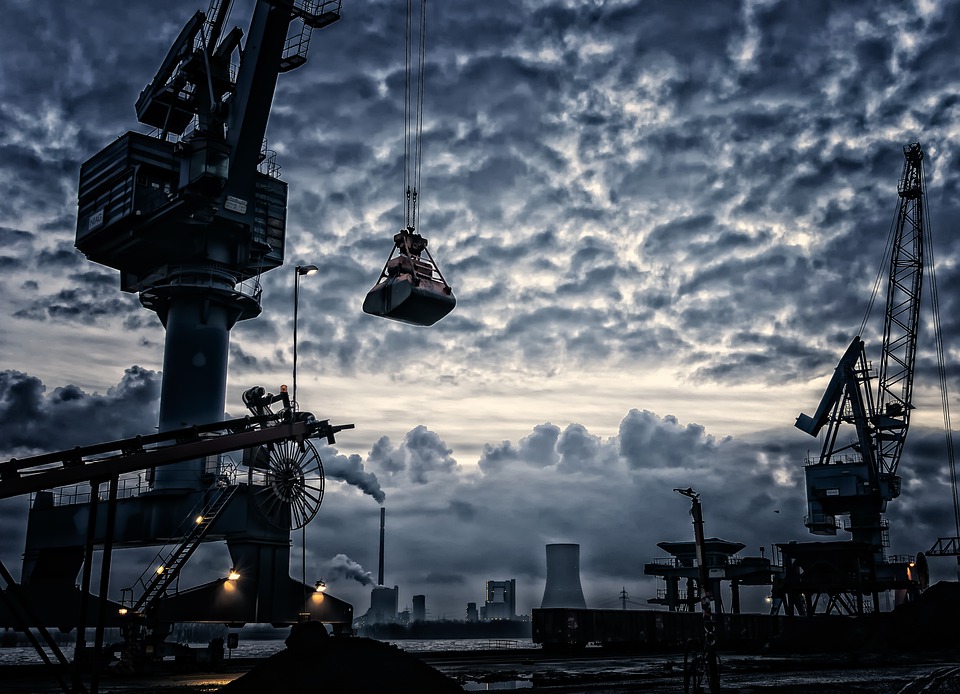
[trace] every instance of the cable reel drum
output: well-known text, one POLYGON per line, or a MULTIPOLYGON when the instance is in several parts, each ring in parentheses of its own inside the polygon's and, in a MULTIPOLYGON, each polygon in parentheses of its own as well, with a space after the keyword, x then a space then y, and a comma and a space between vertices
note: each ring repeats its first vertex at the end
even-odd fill
POLYGON ((316 516, 323 499, 325 483, 322 462, 314 445, 308 440, 286 442, 258 448, 248 465, 248 481, 255 507, 263 518, 273 526, 283 529, 296 530, 304 527, 316 516))
MULTIPOLYGON (((292 530, 303 528, 316 516, 323 499, 325 483, 322 461, 313 443, 308 438, 299 441, 289 440, 244 451, 244 463, 248 469, 248 482, 256 509, 267 522, 278 528, 292 530)), ((256 386, 245 391, 242 398, 252 414, 261 416, 273 414, 270 404, 282 402, 284 416, 313 416, 306 412, 294 415, 286 388, 282 386, 279 395, 268 394, 262 386, 256 386)))

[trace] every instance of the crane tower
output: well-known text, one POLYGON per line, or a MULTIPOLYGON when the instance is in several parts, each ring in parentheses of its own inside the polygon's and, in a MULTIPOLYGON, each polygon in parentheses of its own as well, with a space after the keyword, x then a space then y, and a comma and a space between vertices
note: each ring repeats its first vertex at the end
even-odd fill
POLYGON ((897 471, 907 434, 913 405, 912 396, 924 259, 925 234, 923 152, 919 142, 904 146, 904 164, 898 187, 899 202, 893 234, 887 284, 883 342, 879 369, 875 375, 860 336, 854 337, 838 364, 814 415, 799 414, 795 426, 814 437, 824 432, 819 457, 808 460, 804 468, 808 510, 804 525, 815 535, 834 536, 841 527, 852 535, 850 543, 819 543, 813 546, 783 545, 789 579, 806 582, 804 593, 807 610, 814 609, 816 593, 828 594, 827 610, 863 610, 862 595, 873 593, 875 607, 879 591, 894 589, 916 591, 922 570, 913 559, 889 561, 884 548, 889 547, 888 521, 884 516, 888 502, 899 497, 902 483, 897 471), (831 571, 846 577, 829 588, 831 571), (813 576, 822 571, 825 580, 819 586, 813 576))
MULTIPOLYGON (((89 259, 120 271, 120 290, 138 294, 143 307, 156 312, 166 330, 159 423, 163 445, 181 445, 182 432, 202 438, 222 435, 203 427, 224 419, 229 332, 238 321, 254 318, 261 312, 259 276, 284 264, 287 187, 263 139, 279 74, 304 65, 312 33, 340 20, 341 0, 256 0, 248 30, 225 28, 233 0, 211 0, 208 11, 194 14, 179 33, 156 74, 136 100, 136 116, 152 133, 126 132, 81 166, 79 183, 76 246, 89 259)), ((222 581, 168 596, 158 587, 165 620, 292 623, 308 609, 301 597, 314 589, 289 577, 290 532, 312 519, 322 495, 322 468, 313 446, 301 436, 296 441, 255 446, 244 451, 246 481, 223 469, 219 455, 181 458, 147 472, 148 486, 109 503, 116 522, 89 521, 85 504, 55 491, 38 491, 30 510, 22 575, 23 587, 33 594, 64 595, 74 590, 85 547, 99 546, 134 547, 168 544, 179 546, 171 556, 184 561, 199 541, 226 540, 234 567, 240 571, 232 603, 223 602, 222 581)), ((350 627, 352 606, 328 594, 311 616, 350 627)), ((244 403, 265 425, 274 426, 269 404, 279 400, 258 387, 244 393, 244 403)), ((285 403, 285 423, 296 424, 309 417, 285 403)), ((170 559, 156 571, 170 575, 170 559)), ((140 602, 156 602, 148 589, 140 602)), ((79 622, 60 615, 69 627, 79 622)))

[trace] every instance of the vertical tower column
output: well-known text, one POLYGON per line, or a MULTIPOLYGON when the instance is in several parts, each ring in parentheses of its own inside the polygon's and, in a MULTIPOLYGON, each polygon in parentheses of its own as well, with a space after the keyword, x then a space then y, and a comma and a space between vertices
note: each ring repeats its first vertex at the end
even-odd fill
MULTIPOLYGON (((236 282, 233 275, 225 271, 202 267, 185 270, 171 277, 165 285, 143 291, 140 298, 144 306, 157 312, 166 330, 159 424, 161 432, 223 420, 224 416, 229 340, 229 332, 238 320, 255 317, 260 311, 259 295, 250 296, 235 289, 236 282)), ((210 485, 202 480, 206 472, 217 474, 218 470, 206 470, 206 460, 201 458, 165 466, 156 470, 153 477, 153 489, 197 491, 210 485)))

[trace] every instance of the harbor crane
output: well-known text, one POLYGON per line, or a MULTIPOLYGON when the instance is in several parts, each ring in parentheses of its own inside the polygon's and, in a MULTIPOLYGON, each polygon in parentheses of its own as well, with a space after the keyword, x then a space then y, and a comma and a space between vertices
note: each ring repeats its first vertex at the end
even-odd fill
POLYGON ((918 142, 903 146, 904 162, 898 186, 899 203, 892 233, 887 281, 883 339, 879 369, 875 375, 860 334, 853 338, 840 360, 814 415, 799 414, 795 427, 815 437, 823 433, 820 455, 808 460, 804 468, 807 500, 806 526, 814 535, 835 536, 841 527, 851 533, 851 542, 793 543, 780 545, 785 560, 785 575, 780 597, 788 600, 788 611, 815 612, 822 596, 826 601, 818 606, 829 612, 863 613, 863 594, 872 595, 876 610, 879 592, 895 589, 907 598, 925 587, 926 567, 923 555, 890 561, 887 556, 889 522, 884 516, 888 503, 901 494, 901 479, 897 474, 913 411, 913 387, 925 252, 926 221, 923 151, 918 142))
MULTIPOLYGON (((95 598, 86 591, 93 548, 129 548, 165 545, 174 547, 150 573, 164 576, 141 583, 128 606, 153 618, 158 644, 172 623, 183 621, 291 624, 305 618, 318 619, 349 632, 353 607, 329 594, 315 604, 304 599, 315 587, 289 576, 291 533, 312 520, 322 499, 323 475, 317 451, 309 439, 324 429, 309 426, 297 403, 285 400, 282 422, 268 411, 276 397, 257 387, 243 395, 257 425, 224 423, 230 329, 239 321, 255 318, 262 311, 260 275, 283 265, 288 190, 264 138, 279 75, 305 65, 312 34, 340 20, 342 0, 254 0, 248 30, 226 28, 233 0, 211 0, 207 12, 198 11, 188 20, 135 104, 136 119, 151 132, 130 131, 115 139, 80 167, 76 247, 90 260, 119 271, 120 290, 138 294, 142 306, 156 313, 166 331, 156 450, 145 448, 141 437, 112 456, 115 463, 85 462, 97 447, 54 454, 54 472, 26 469, 13 461, 0 466, 0 495, 32 493, 20 585, 15 588, 35 609, 28 626, 78 627, 80 635, 88 622, 86 613, 41 598, 55 594, 71 605, 95 598), (200 542, 225 539, 236 578, 188 588, 169 582, 200 542), (94 516, 91 510, 103 484, 108 484, 107 513, 94 516), (235 466, 224 452, 243 450, 243 464, 235 466), (86 494, 62 486, 86 481, 92 486, 86 494), (82 565, 84 590, 75 586, 82 565), (118 480, 132 486, 118 491, 118 480), (233 589, 224 601, 224 584, 233 589)), ((109 571, 104 569, 98 600, 107 605, 109 571)))

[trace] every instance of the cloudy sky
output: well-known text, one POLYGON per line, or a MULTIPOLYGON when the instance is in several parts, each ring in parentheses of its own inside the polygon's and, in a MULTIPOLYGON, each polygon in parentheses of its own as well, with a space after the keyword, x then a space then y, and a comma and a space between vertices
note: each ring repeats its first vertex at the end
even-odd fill
MULTIPOLYGON (((709 536, 744 542, 750 555, 777 542, 806 539, 802 463, 820 444, 791 426, 800 410, 810 413, 867 308, 893 214, 904 143, 923 143, 950 391, 960 392, 958 301, 960 194, 960 76, 956 54, 960 5, 945 0, 660 2, 648 0, 501 0, 428 4, 420 226, 459 300, 454 314, 425 330, 370 317, 359 310, 402 224, 404 2, 344 0, 343 21, 314 35, 307 66, 281 76, 267 134, 290 186, 285 267, 262 276, 264 313, 232 330, 226 413, 242 416, 241 391, 259 383, 271 390, 288 381, 292 363, 293 264, 315 263, 322 271, 301 281, 298 384, 302 409, 356 427, 323 452, 329 482, 323 508, 307 531, 309 579, 325 574, 332 591, 366 610, 369 589, 340 570, 345 556, 376 576, 380 496, 388 511, 386 583, 399 585, 401 607, 422 592, 432 617, 461 617, 466 601, 482 601, 483 580, 517 578, 520 612, 540 604, 547 542, 580 542, 584 591, 591 606, 613 605, 622 586, 640 603, 656 593, 641 566, 660 554, 657 541, 690 539, 689 503, 671 489, 692 486, 702 494, 709 536)), ((136 124, 133 105, 180 29, 204 0, 7 0, 0 35, 0 454, 5 457, 154 430, 165 333, 156 317, 119 289, 117 272, 88 261, 74 249, 79 164, 136 124)), ((889 506, 893 554, 914 553, 955 532, 929 309, 924 307, 916 383, 917 413, 901 467, 905 494, 889 506)), ((27 500, 0 504, 5 531, 0 558, 18 569, 27 500)), ((209 549, 194 571, 206 581, 228 560, 222 547, 209 549)), ((869 356, 878 361, 882 313, 875 308, 864 335, 869 356)), ((246 28, 252 2, 239 0, 230 21, 246 28)), ((933 559, 934 576, 956 577, 953 560, 933 559)))

